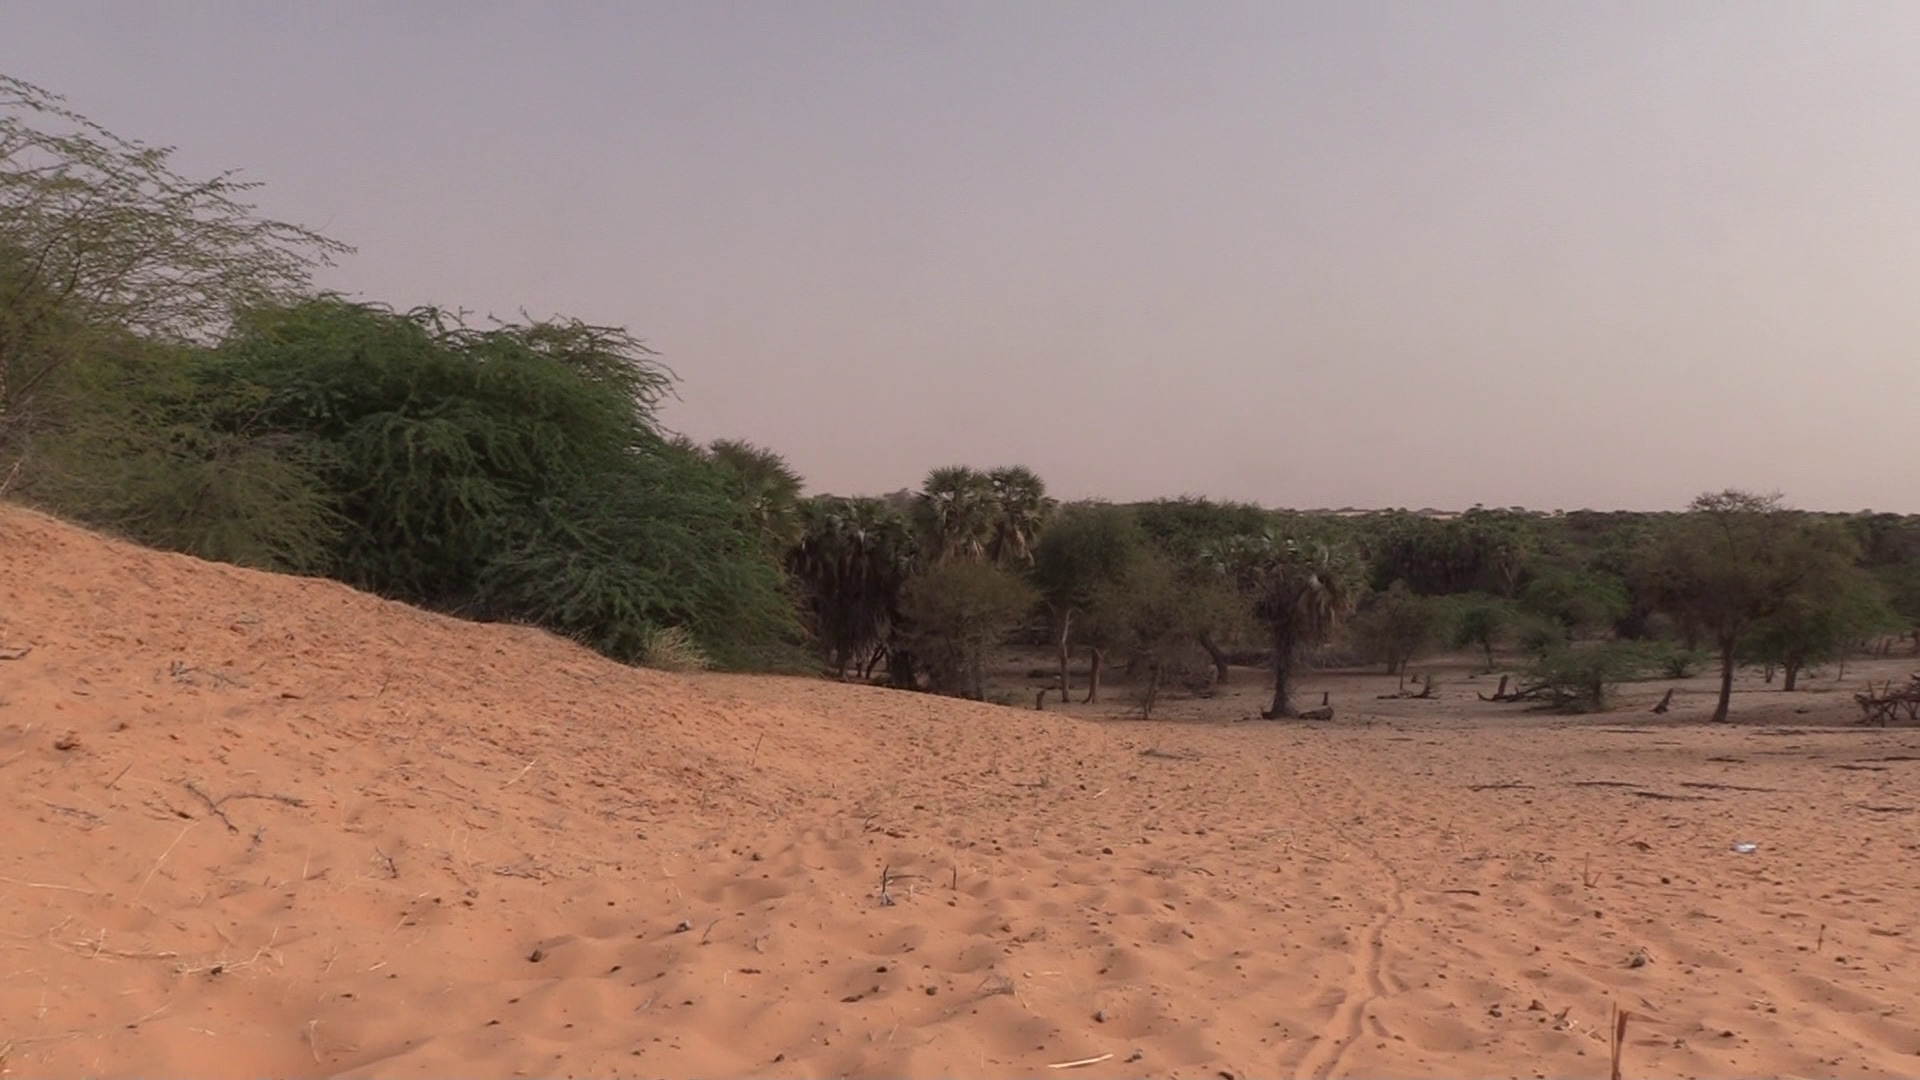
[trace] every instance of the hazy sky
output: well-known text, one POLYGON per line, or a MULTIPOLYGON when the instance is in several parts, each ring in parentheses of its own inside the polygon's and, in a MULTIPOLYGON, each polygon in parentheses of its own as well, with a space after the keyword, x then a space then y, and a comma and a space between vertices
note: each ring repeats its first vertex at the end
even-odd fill
POLYGON ((177 146, 184 171, 245 170, 268 213, 318 227, 358 248, 325 283, 371 299, 622 323, 660 350, 684 380, 667 423, 697 438, 742 437, 783 451, 817 491, 876 492, 912 486, 935 465, 1028 463, 1063 497, 1204 494, 1288 506, 1671 507, 1710 487, 1777 489, 1807 508, 1920 508, 1920 3, 1187 2, 757 3, 143 3, 9 0, 0 9, 0 70, 42 85, 121 134, 177 146))

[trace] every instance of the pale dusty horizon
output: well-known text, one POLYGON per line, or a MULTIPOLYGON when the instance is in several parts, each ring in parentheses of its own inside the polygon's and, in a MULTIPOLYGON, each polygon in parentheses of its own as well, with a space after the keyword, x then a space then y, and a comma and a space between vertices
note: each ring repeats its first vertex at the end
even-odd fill
POLYGON ((1027 464, 1063 499, 1201 495, 1298 508, 1676 509, 1708 489, 1776 490, 1804 509, 1920 512, 1920 464, 1909 419, 1920 390, 1920 146, 1920 7, 1889 2, 1834 6, 1631 3, 1601 6, 1212 3, 649 5, 287 5, 24 2, 0 12, 0 71, 46 87, 118 134, 178 148, 177 166, 195 176, 234 168, 258 182, 262 212, 313 226, 357 249, 320 283, 364 299, 512 316, 562 314, 633 329, 682 377, 665 424, 702 441, 731 436, 781 451, 817 492, 875 494, 914 486, 940 464, 1027 464))

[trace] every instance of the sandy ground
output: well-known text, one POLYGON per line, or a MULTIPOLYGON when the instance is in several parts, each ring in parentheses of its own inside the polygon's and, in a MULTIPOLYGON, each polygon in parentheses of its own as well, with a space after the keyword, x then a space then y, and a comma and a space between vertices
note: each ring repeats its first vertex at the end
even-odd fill
POLYGON ((18 509, 0 507, 0 647, 32 651, 0 663, 0 1046, 9 1075, 382 1076, 1606 1076, 1608 1009, 1629 1009, 1627 1076, 1851 1076, 1919 1073, 1920 730, 1857 728, 1845 693, 1867 677, 1903 677, 1914 661, 1881 662, 1804 695, 1742 687, 1749 723, 1710 729, 1698 680, 1664 724, 1643 709, 1664 684, 1637 686, 1617 713, 1571 723, 1477 702, 1485 681, 1446 680, 1436 701, 1379 701, 1393 681, 1348 675, 1307 681, 1342 710, 1331 726, 1236 721, 1258 701, 1256 671, 1216 700, 1174 702, 1155 723, 973 705, 803 680, 669 675, 625 669, 528 628, 462 625, 320 582, 262 575, 114 544, 18 509))

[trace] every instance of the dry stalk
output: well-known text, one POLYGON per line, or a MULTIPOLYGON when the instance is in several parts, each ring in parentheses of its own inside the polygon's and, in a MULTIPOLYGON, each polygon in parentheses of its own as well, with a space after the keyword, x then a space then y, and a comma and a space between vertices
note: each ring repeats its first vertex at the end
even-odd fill
POLYGON ((1619 1009, 1616 1002, 1612 1007, 1612 1014, 1610 1026, 1610 1080, 1622 1080, 1622 1056, 1630 1013, 1619 1009))
POLYGON ((189 823, 169 846, 162 853, 142 883, 133 900, 134 904, 139 901, 153 878, 178 844, 197 823, 189 823))
POLYGON ((58 884, 31 882, 4 876, 0 876, 0 883, 10 884, 28 888, 70 892, 86 895, 98 895, 95 891, 83 888, 58 884))
POLYGON ((1048 1068, 1058 1070, 1085 1067, 1104 1062, 1114 1057, 1114 1053, 1110 1052, 1101 1055, 1072 1061, 1050 1064, 1048 1068))

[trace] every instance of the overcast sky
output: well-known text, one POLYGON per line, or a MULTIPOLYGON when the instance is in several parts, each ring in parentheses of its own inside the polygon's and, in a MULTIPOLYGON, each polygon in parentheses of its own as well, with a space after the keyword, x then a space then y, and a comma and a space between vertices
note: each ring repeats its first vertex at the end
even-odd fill
POLYGON ((1201 494, 1287 506, 1665 508, 1726 485, 1780 491, 1807 508, 1920 508, 1920 3, 1183 2, 759 3, 101 3, 10 0, 0 8, 0 71, 40 84, 122 135, 179 146, 178 166, 195 174, 233 167, 266 184, 260 206, 357 247, 325 283, 368 299, 621 323, 661 351, 683 380, 666 422, 696 438, 739 437, 783 451, 816 491, 872 493, 916 485, 933 465, 1027 463, 1063 497, 1201 494))

